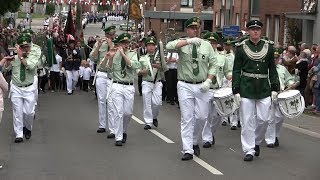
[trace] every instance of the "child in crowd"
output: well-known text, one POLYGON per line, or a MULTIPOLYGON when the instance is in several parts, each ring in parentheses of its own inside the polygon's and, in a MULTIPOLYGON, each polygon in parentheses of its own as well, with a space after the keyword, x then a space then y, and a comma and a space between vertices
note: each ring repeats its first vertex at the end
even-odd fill
POLYGON ((92 72, 91 68, 89 66, 89 62, 85 62, 85 66, 84 67, 82 76, 83 82, 83 90, 87 92, 88 92, 88 88, 92 72))

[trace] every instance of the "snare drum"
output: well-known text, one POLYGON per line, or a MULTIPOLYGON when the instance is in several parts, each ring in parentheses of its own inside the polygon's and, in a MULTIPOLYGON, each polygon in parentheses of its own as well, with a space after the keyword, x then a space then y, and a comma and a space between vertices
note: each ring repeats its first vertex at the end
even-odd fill
POLYGON ((305 107, 305 103, 304 98, 303 98, 298 90, 287 90, 287 91, 280 93, 277 98, 278 98, 279 108, 281 112, 285 117, 290 118, 294 118, 300 116, 303 112, 305 107))
POLYGON ((232 92, 232 88, 222 88, 215 91, 214 96, 213 104, 214 104, 217 111, 220 116, 228 116, 232 114, 236 110, 239 108, 236 104, 235 101, 234 96, 232 92))

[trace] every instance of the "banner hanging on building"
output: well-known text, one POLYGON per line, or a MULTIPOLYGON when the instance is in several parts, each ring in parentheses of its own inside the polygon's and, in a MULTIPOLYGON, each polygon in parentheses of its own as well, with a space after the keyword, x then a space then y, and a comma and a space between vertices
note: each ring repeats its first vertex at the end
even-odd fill
POLYGON ((130 0, 129 5, 130 3, 129 12, 129 17, 132 19, 137 20, 142 19, 141 11, 140 9, 139 0, 130 0))

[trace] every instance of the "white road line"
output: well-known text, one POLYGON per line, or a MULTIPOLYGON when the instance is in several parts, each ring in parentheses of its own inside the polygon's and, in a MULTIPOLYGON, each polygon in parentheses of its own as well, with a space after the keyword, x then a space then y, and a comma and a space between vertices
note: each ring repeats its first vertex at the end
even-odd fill
MULTIPOLYGON (((193 156, 193 160, 201 166, 210 172, 215 175, 224 175, 220 171, 216 169, 212 166, 201 159, 195 156, 193 156)), ((174 142, 157 131, 153 129, 149 129, 150 132, 157 136, 161 139, 167 143, 171 143, 170 144, 174 143, 174 142)), ((132 119, 141 125, 146 124, 138 118, 136 116, 132 115, 132 119)))
POLYGON ((283 123, 283 127, 290 129, 294 131, 308 135, 316 138, 320 138, 320 134, 312 131, 297 127, 289 124, 283 123))
POLYGON ((144 125, 142 124, 146 124, 138 118, 133 115, 132 114, 132 119, 136 121, 138 123, 144 125))
POLYGON ((170 144, 175 143, 173 141, 163 135, 157 131, 153 129, 149 129, 150 133, 151 132, 160 138, 167 143, 172 143, 170 144))
POLYGON ((234 149, 230 148, 229 148, 231 151, 236 152, 234 149))
POLYGON ((223 173, 213 167, 201 159, 195 156, 193 156, 193 160, 203 167, 204 168, 208 170, 210 172, 215 175, 223 175, 223 173))

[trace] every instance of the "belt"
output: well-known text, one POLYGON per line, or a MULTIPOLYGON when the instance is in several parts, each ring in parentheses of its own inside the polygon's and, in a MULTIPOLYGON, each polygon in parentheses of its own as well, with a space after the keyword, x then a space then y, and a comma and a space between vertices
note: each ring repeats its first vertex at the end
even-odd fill
MULTIPOLYGON (((154 81, 145 81, 147 82, 154 83, 154 81)), ((156 81, 155 82, 155 83, 158 82, 162 81, 160 80, 156 81)))
POLYGON ((34 84, 32 83, 30 84, 18 86, 19 87, 28 87, 34 84))
POLYGON ((263 79, 268 78, 268 74, 256 74, 252 73, 242 72, 242 75, 248 77, 259 79, 263 79))
POLYGON ((133 82, 125 82, 117 81, 113 81, 113 83, 121 84, 126 85, 133 85, 133 82))
POLYGON ((181 80, 180 81, 190 84, 200 84, 204 82, 205 81, 200 81, 196 82, 196 81, 193 82, 181 80))

